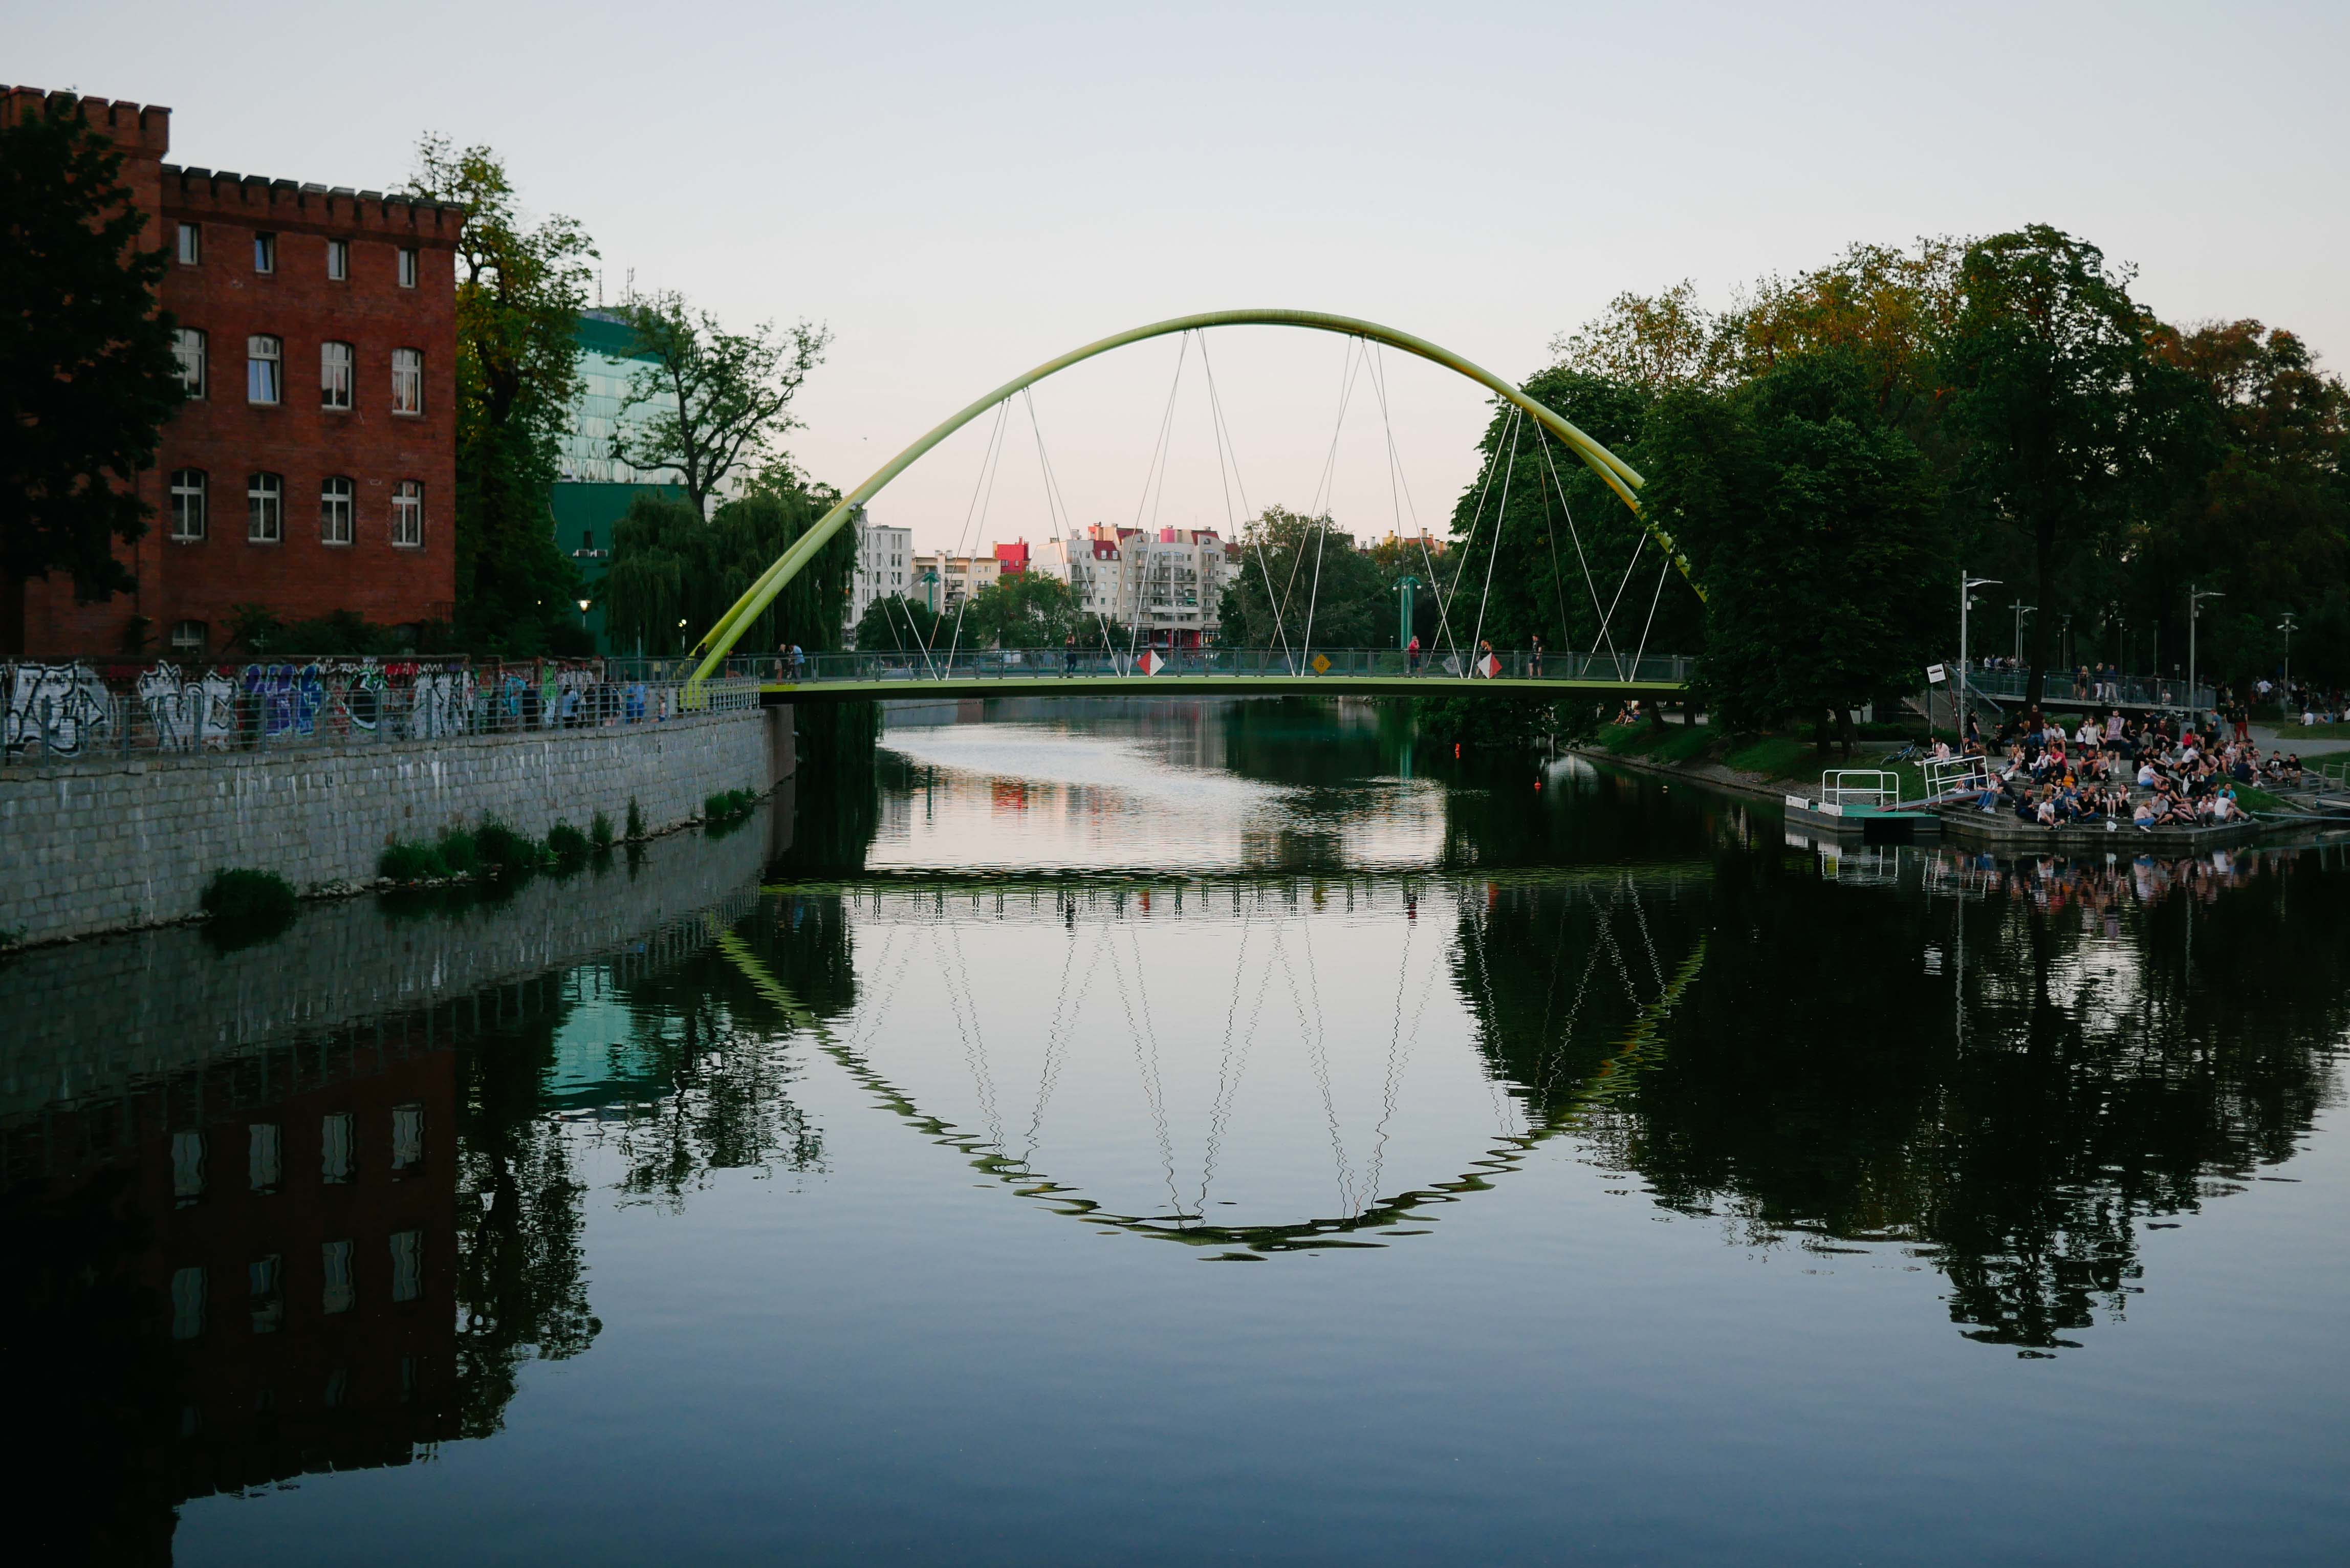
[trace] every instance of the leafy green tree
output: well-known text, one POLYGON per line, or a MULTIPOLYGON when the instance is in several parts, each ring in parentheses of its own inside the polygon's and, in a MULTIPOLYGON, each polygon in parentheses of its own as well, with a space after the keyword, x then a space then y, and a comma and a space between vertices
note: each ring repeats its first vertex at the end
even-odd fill
POLYGON ((1791 716, 1814 721, 1825 750, 1831 717, 1850 739, 1849 711, 1902 680, 1923 655, 1946 566, 1938 490, 1923 456, 1909 439, 1880 420, 1869 369, 1852 353, 1821 352, 1793 358, 1728 394, 1679 389, 1659 400, 1648 420, 1649 481, 1643 504, 1686 546, 1707 589, 1701 684, 1716 720, 1732 730, 1762 730, 1791 716))
MULTIPOLYGON (((2189 376, 2154 352, 2160 326, 2128 294, 2131 268, 2109 266, 2098 247, 2045 224, 1970 244, 1959 266, 1958 308, 1940 354, 1960 487, 1989 530, 2011 534, 2028 566, 2041 612, 2033 619, 2029 703, 2039 702, 2068 569, 2116 561, 2126 522, 2133 509, 2181 483, 2209 408, 2189 376)), ((2074 592, 2104 586, 2074 577, 2074 592)))
POLYGON ((633 378, 613 436, 613 455, 643 472, 674 472, 694 507, 702 509, 728 474, 775 457, 774 441, 800 424, 789 409, 805 379, 821 360, 831 336, 826 328, 803 321, 780 334, 767 322, 745 333, 728 332, 712 312, 693 309, 681 293, 666 292, 640 297, 623 307, 638 352, 651 361, 633 378), (632 421, 627 416, 640 407, 650 412, 632 421))
POLYGON ((122 156, 82 120, 77 101, 60 96, 0 130, 0 590, 11 607, 21 605, 23 582, 62 569, 70 575, 78 599, 93 603, 134 586, 112 547, 142 537, 151 508, 132 490, 134 476, 154 464, 160 429, 183 399, 173 352, 173 319, 158 309, 154 292, 168 265, 164 253, 140 244, 145 220, 119 180, 122 156))
MULTIPOLYGON (((723 505, 706 523, 691 502, 640 495, 616 527, 613 561, 602 585, 614 644, 658 656, 685 652, 728 609, 764 571, 838 501, 837 491, 808 480, 780 460, 754 478, 740 499, 723 505)), ((840 648, 857 548, 853 531, 844 528, 783 589, 736 645, 745 656, 795 643, 811 651, 840 648)))
POLYGON ((889 596, 875 600, 854 628, 854 647, 860 651, 911 651, 933 646, 940 617, 922 601, 899 596, 889 596))
POLYGON ((556 545, 549 495, 558 475, 559 449, 581 389, 577 327, 596 252, 577 222, 556 213, 532 224, 525 219, 506 169, 494 150, 480 145, 457 151, 443 136, 422 139, 406 195, 468 209, 456 254, 457 391, 456 618, 461 639, 478 648, 527 654, 563 645, 575 631, 570 607, 579 588, 576 568, 556 545))
POLYGON ((2225 617, 2207 615, 2202 632, 2207 667, 2250 677, 2279 669, 2282 657, 2282 612, 2293 611, 2298 622, 2292 647, 2294 675, 2330 683, 2350 682, 2350 393, 2339 379, 2319 369, 2308 347, 2293 333, 2240 319, 2162 337, 2158 351, 2199 382, 2219 421, 2220 454, 2200 484, 2180 491, 2128 539, 2134 578, 2122 590, 2131 618, 2143 627, 2163 622, 2172 648, 2185 648, 2184 597, 2190 581, 2225 592, 2225 617))
POLYGON ((992 646, 1007 649, 1060 648, 1075 628, 1078 613, 1068 584, 1049 573, 1030 570, 1003 576, 975 597, 970 605, 962 636, 965 646, 992 646))
POLYGON ((1240 567, 1228 580, 1220 606, 1219 644, 1232 648, 1306 647, 1362 649, 1394 646, 1397 607, 1389 597, 1390 585, 1371 555, 1357 550, 1342 537, 1328 537, 1329 517, 1310 518, 1274 504, 1243 525, 1240 567))

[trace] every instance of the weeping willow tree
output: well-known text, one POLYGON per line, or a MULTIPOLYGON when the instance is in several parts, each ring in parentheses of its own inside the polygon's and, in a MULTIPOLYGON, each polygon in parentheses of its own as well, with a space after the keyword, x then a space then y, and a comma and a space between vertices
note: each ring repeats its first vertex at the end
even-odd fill
MULTIPOLYGON (((649 655, 683 654, 750 587, 758 576, 838 502, 837 493, 780 463, 762 473, 739 498, 722 505, 706 522, 689 502, 640 495, 617 526, 612 565, 602 584, 603 600, 615 647, 649 655)), ((856 556, 855 529, 844 527, 779 594, 737 645, 743 654, 770 652, 791 643, 814 651, 840 649, 856 556)))

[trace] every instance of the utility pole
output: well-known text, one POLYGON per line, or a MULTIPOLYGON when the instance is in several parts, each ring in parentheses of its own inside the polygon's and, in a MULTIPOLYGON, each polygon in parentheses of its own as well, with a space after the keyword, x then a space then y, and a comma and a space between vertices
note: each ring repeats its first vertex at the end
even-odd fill
POLYGON ((1998 579, 1970 578, 1962 566, 1960 598, 1961 627, 1960 645, 1957 680, 1953 684, 1953 732, 1962 739, 1964 734, 1963 719, 1967 692, 1969 611, 1973 588, 1983 586, 1998 586, 1998 579))
POLYGON ((2190 648, 2186 696, 2190 711, 2198 706, 2197 637, 2200 601, 2208 597, 2226 597, 2223 592, 2216 590, 2199 590, 2190 582, 2190 648))

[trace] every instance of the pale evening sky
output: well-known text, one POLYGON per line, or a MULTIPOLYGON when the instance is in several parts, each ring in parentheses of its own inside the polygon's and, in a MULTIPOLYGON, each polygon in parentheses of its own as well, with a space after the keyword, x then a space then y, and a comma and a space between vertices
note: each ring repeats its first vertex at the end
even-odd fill
MULTIPOLYGON (((1514 379, 1541 368, 1547 341, 1618 293, 1692 278, 1712 305, 1751 277, 1816 265, 1847 244, 2055 223, 2140 267, 2140 296, 2171 320, 2249 316, 2301 331, 2336 369, 2350 361, 2350 306, 2341 288, 2350 8, 2339 5, 1897 6, 1268 5, 1213 6, 431 3, 376 5, 1 2, 4 80, 172 106, 175 161, 239 172, 382 189, 401 181, 422 130, 497 148, 532 206, 579 217, 602 250, 605 286, 676 287, 733 319, 814 317, 837 335, 789 444, 807 469, 846 489, 949 412, 1018 371, 1096 337, 1167 316, 1244 306, 1295 306, 1366 317, 1430 338, 1514 379)), ((1320 488, 1338 407, 1340 338, 1234 328, 1209 340, 1249 501, 1305 507, 1320 488)), ((1127 350, 1039 387, 1035 408, 1075 520, 1133 522, 1179 352, 1172 338, 1127 350)), ((1444 371, 1389 358, 1391 425, 1420 517, 1437 524, 1473 470, 1482 393, 1444 371)), ((873 507, 932 546, 962 533, 984 451, 984 421, 919 464, 873 507)), ((1159 522, 1222 525, 1226 514, 1194 355, 1179 397, 1159 522)), ((1393 515, 1378 404, 1358 392, 1331 471, 1339 523, 1375 536, 1393 515)), ((1048 532, 1034 435, 1015 410, 982 542, 1048 532)))

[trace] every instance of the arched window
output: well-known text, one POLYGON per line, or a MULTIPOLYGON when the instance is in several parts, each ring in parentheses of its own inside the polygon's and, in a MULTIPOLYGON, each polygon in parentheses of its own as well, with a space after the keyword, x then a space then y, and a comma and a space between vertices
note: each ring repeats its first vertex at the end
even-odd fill
POLYGON ((206 536, 208 477, 203 470, 188 468, 173 471, 171 476, 171 539, 179 542, 200 542, 206 536))
POLYGON ((282 400, 282 339, 275 336, 255 334, 248 337, 248 402, 255 404, 276 405, 282 400))
POLYGON ((248 543, 281 543, 283 535, 283 481, 280 475, 268 472, 256 472, 248 476, 248 543))
POLYGON ((322 481, 320 502, 320 536, 322 543, 332 545, 347 545, 354 542, 355 487, 352 480, 344 476, 328 476, 322 481))
POLYGON ((355 352, 353 345, 346 342, 327 341, 321 344, 321 408, 332 410, 348 410, 352 407, 355 375, 355 352))
POLYGON ((414 481, 401 481, 395 483, 391 506, 391 543, 396 546, 415 547, 423 545, 423 506, 421 483, 414 481))
POLYGON ((392 411, 397 414, 421 414, 423 410, 423 353, 415 348, 398 348, 393 351, 393 396, 392 411))

